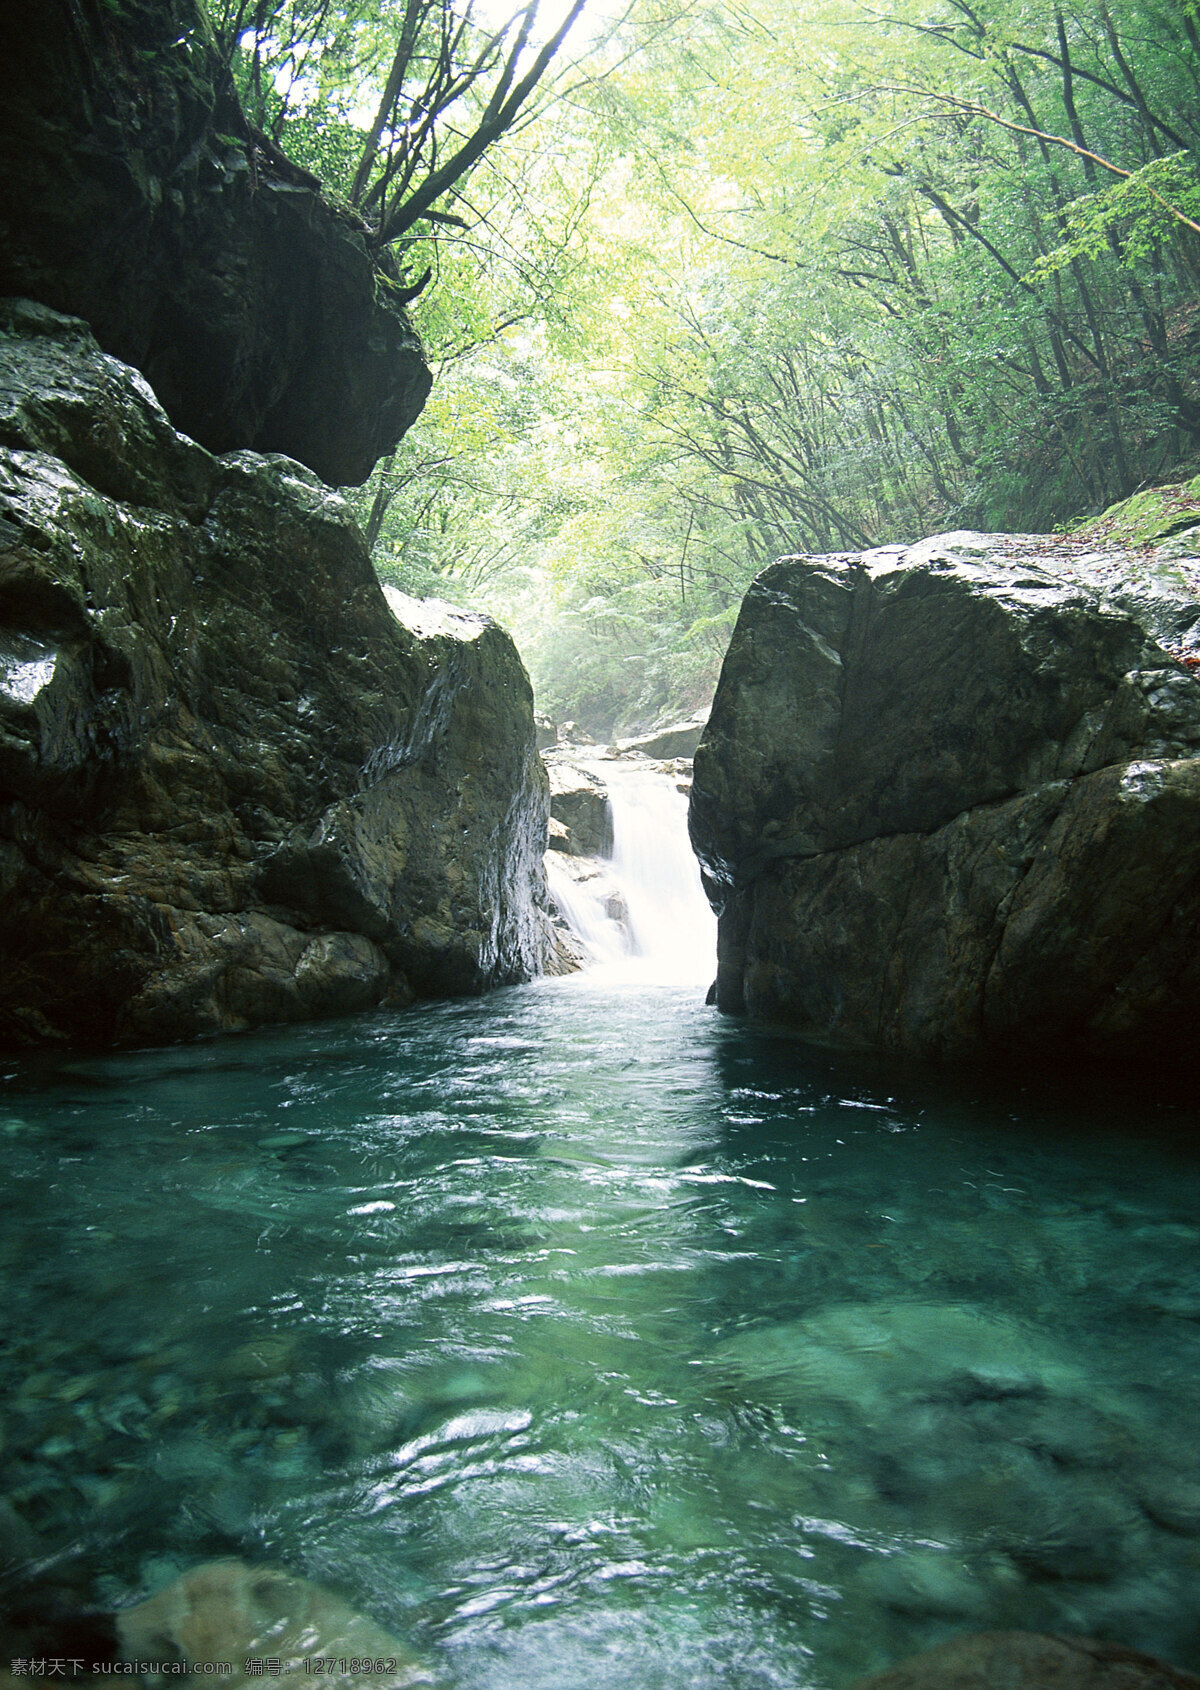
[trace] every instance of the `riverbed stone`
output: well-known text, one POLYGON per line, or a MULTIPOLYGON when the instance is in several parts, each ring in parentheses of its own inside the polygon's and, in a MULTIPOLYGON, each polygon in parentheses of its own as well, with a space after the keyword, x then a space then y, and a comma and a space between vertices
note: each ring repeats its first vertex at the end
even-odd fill
POLYGON ((852 557, 784 559, 764 572, 748 591, 695 766, 690 828, 720 919, 717 1001, 722 1008, 787 1025, 816 1042, 944 1058, 999 1051, 1170 1061, 1187 1047, 1200 999, 1200 684, 1189 662, 1200 639, 1200 600, 1140 582, 1128 591, 1112 568, 1035 537, 955 535, 852 557))
POLYGON ((928 1650, 893 1668, 854 1681, 846 1690, 1200 1690, 1200 1678, 1118 1643, 1082 1638, 1014 1631, 970 1633, 928 1650))
POLYGON ((240 451, 219 459, 174 430, 141 376, 100 351, 85 325, 24 301, 0 306, 0 1042, 149 1043, 480 990, 536 975, 548 949, 542 863, 549 806, 545 773, 534 749, 531 688, 509 637, 490 619, 383 594, 348 506, 297 462, 240 451))
POLYGON ((293 164, 245 120, 226 63, 199 0, 128 0, 92 8, 64 0, 38 0, 6 34, 0 81, 0 294, 25 295, 89 322, 102 348, 143 371, 176 427, 216 453, 242 448, 287 454, 335 485, 360 483, 419 415, 432 379, 402 304, 400 277, 389 257, 372 252, 362 220, 324 195, 316 178, 293 164))
POLYGON ((36 1534, 7 1498, 0 1495, 0 1574, 7 1575, 33 1562, 45 1553, 45 1547, 39 1540, 36 1534))
POLYGON ((593 746, 597 743, 594 737, 580 724, 574 721, 568 720, 558 724, 556 731, 556 743, 560 746, 593 746))
POLYGON ((983 1619, 988 1612, 990 1593, 984 1582, 955 1555, 939 1549, 912 1549, 901 1555, 873 1558, 866 1563, 856 1585, 856 1597, 903 1614, 945 1617, 961 1620, 983 1619))
POLYGON ((377 1690, 405 1690, 414 1686, 437 1686, 439 1678, 411 1647, 322 1587, 280 1570, 230 1559, 203 1564, 175 1579, 154 1596, 117 1614, 117 1627, 124 1661, 231 1662, 234 1670, 219 1680, 237 1690, 264 1675, 250 1670, 251 1661, 278 1661, 282 1672, 302 1671, 306 1683, 343 1686, 372 1685, 377 1690))
POLYGON ((889 1301, 829 1304, 794 1321, 750 1326, 721 1341, 714 1357, 756 1385, 773 1383, 796 1399, 833 1402, 864 1413, 879 1415, 902 1411, 913 1402, 943 1403, 958 1421, 971 1402, 1081 1394, 1087 1387, 1087 1371, 1062 1350, 1047 1343, 1020 1323, 988 1308, 948 1303, 889 1301))

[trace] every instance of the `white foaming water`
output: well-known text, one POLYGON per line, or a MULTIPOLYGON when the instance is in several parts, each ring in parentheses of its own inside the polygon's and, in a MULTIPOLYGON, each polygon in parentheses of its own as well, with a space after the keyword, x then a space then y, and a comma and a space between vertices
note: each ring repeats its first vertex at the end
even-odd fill
POLYGON ((687 832, 687 801, 671 777, 656 769, 607 761, 602 771, 609 795, 615 842, 607 876, 577 882, 551 852, 547 862, 552 891, 567 922, 586 947, 592 960, 591 979, 601 972, 606 979, 708 985, 716 969, 716 919, 705 896, 687 832), (623 906, 623 919, 614 919, 613 905, 623 906))
POLYGON ((590 966, 612 966, 620 964, 629 954, 629 937, 606 907, 606 888, 615 891, 612 881, 589 880, 577 881, 571 874, 559 852, 548 852, 546 858, 547 881, 554 900, 571 931, 582 943, 590 960, 590 966))

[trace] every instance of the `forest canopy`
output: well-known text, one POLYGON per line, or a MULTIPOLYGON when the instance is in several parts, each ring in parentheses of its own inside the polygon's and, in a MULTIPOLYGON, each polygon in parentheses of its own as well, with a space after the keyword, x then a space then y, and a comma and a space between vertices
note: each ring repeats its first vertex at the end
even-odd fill
POLYGON ((362 214, 376 241, 397 254, 437 379, 424 416, 358 497, 380 574, 404 588, 489 608, 515 631, 545 708, 611 734, 705 703, 746 584, 771 557, 915 539, 951 527, 1036 531, 1074 523, 1143 486, 1200 468, 1200 0, 1085 0, 1034 7, 1016 0, 791 0, 771 5, 639 0, 612 11, 600 0, 506 10, 419 0, 209 0, 253 121, 362 214))

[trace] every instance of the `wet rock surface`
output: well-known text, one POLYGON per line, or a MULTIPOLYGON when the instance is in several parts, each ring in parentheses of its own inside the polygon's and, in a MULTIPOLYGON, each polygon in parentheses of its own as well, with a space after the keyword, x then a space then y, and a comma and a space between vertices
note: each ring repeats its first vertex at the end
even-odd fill
POLYGON ((550 781, 550 806, 552 821, 549 847, 575 856, 604 858, 611 855, 613 843, 612 817, 606 785, 597 771, 552 752, 544 757, 550 781))
POLYGON ((541 750, 550 785, 550 816, 545 864, 549 890, 554 950, 545 972, 561 975, 587 968, 592 960, 581 925, 595 909, 602 909, 606 918, 625 923, 628 918, 617 886, 611 879, 609 864, 614 842, 611 804, 601 768, 608 753, 598 747, 592 755, 569 739, 562 743, 556 739, 541 750))
POLYGON ((363 225, 322 195, 320 184, 249 127, 239 107, 221 54, 197 0, 123 0, 120 6, 85 7, 62 0, 41 0, 7 33, 0 71, 0 294, 24 295, 88 320, 102 348, 143 371, 176 426, 216 453, 244 448, 290 455, 336 486, 361 482, 418 416, 431 382, 390 270, 370 257, 363 225))
POLYGON ((346 504, 293 461, 239 452, 219 460, 174 431, 141 377, 98 351, 83 323, 19 302, 0 316, 0 943, 4 956, 0 1017, 4 1042, 148 1043, 484 988, 537 973, 545 947, 541 863, 546 827, 546 779, 534 749, 530 687, 510 639, 491 621, 411 601, 389 608, 346 504))
POLYGON ((943 1058, 1002 1049, 1171 1057, 1200 1004, 1200 854, 1200 686, 1193 671, 1200 602, 1183 587, 1120 570, 1119 559, 1032 537, 953 535, 852 558, 786 558, 760 575, 746 598, 696 765, 690 828, 721 913, 718 1003, 790 1026, 816 1041, 943 1058))
POLYGON ((856 1681, 847 1690, 1200 1690, 1200 1679, 1140 1652, 1104 1641, 1020 1632, 984 1632, 957 1638, 889 1670, 856 1681))

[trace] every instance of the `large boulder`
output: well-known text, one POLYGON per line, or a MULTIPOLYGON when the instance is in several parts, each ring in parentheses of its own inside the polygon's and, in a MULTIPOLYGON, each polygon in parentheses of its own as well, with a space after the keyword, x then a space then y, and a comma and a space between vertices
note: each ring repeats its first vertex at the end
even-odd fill
POLYGON ((1128 587, 1111 558, 1080 559, 1070 548, 1033 537, 955 535, 854 557, 785 559, 766 570, 748 591, 696 763, 690 828, 720 915, 718 1004, 790 1026, 814 1041, 945 1058, 993 1049, 1171 1056, 1189 1047, 1200 998, 1200 686, 1193 669, 1200 603, 1191 595, 1128 587))
POLYGON ((420 347, 401 304, 394 269, 370 256, 364 226, 246 123, 199 0, 121 0, 121 4, 81 5, 75 0, 37 0, 7 27, 0 62, 0 294, 27 296, 88 321, 102 347, 144 373, 176 426, 216 453, 243 448, 291 455, 333 485, 360 483, 418 416, 431 382, 420 347))
POLYGON ((241 452, 217 459, 173 429, 141 377, 98 350, 85 325, 37 306, 10 302, 0 309, 0 1033, 8 1045, 58 1039, 104 1044, 158 1041, 441 994, 470 993, 537 973, 544 953, 543 873, 548 803, 545 774, 534 749, 531 688, 509 637, 488 619, 414 603, 389 608, 346 503, 293 461, 241 452))

